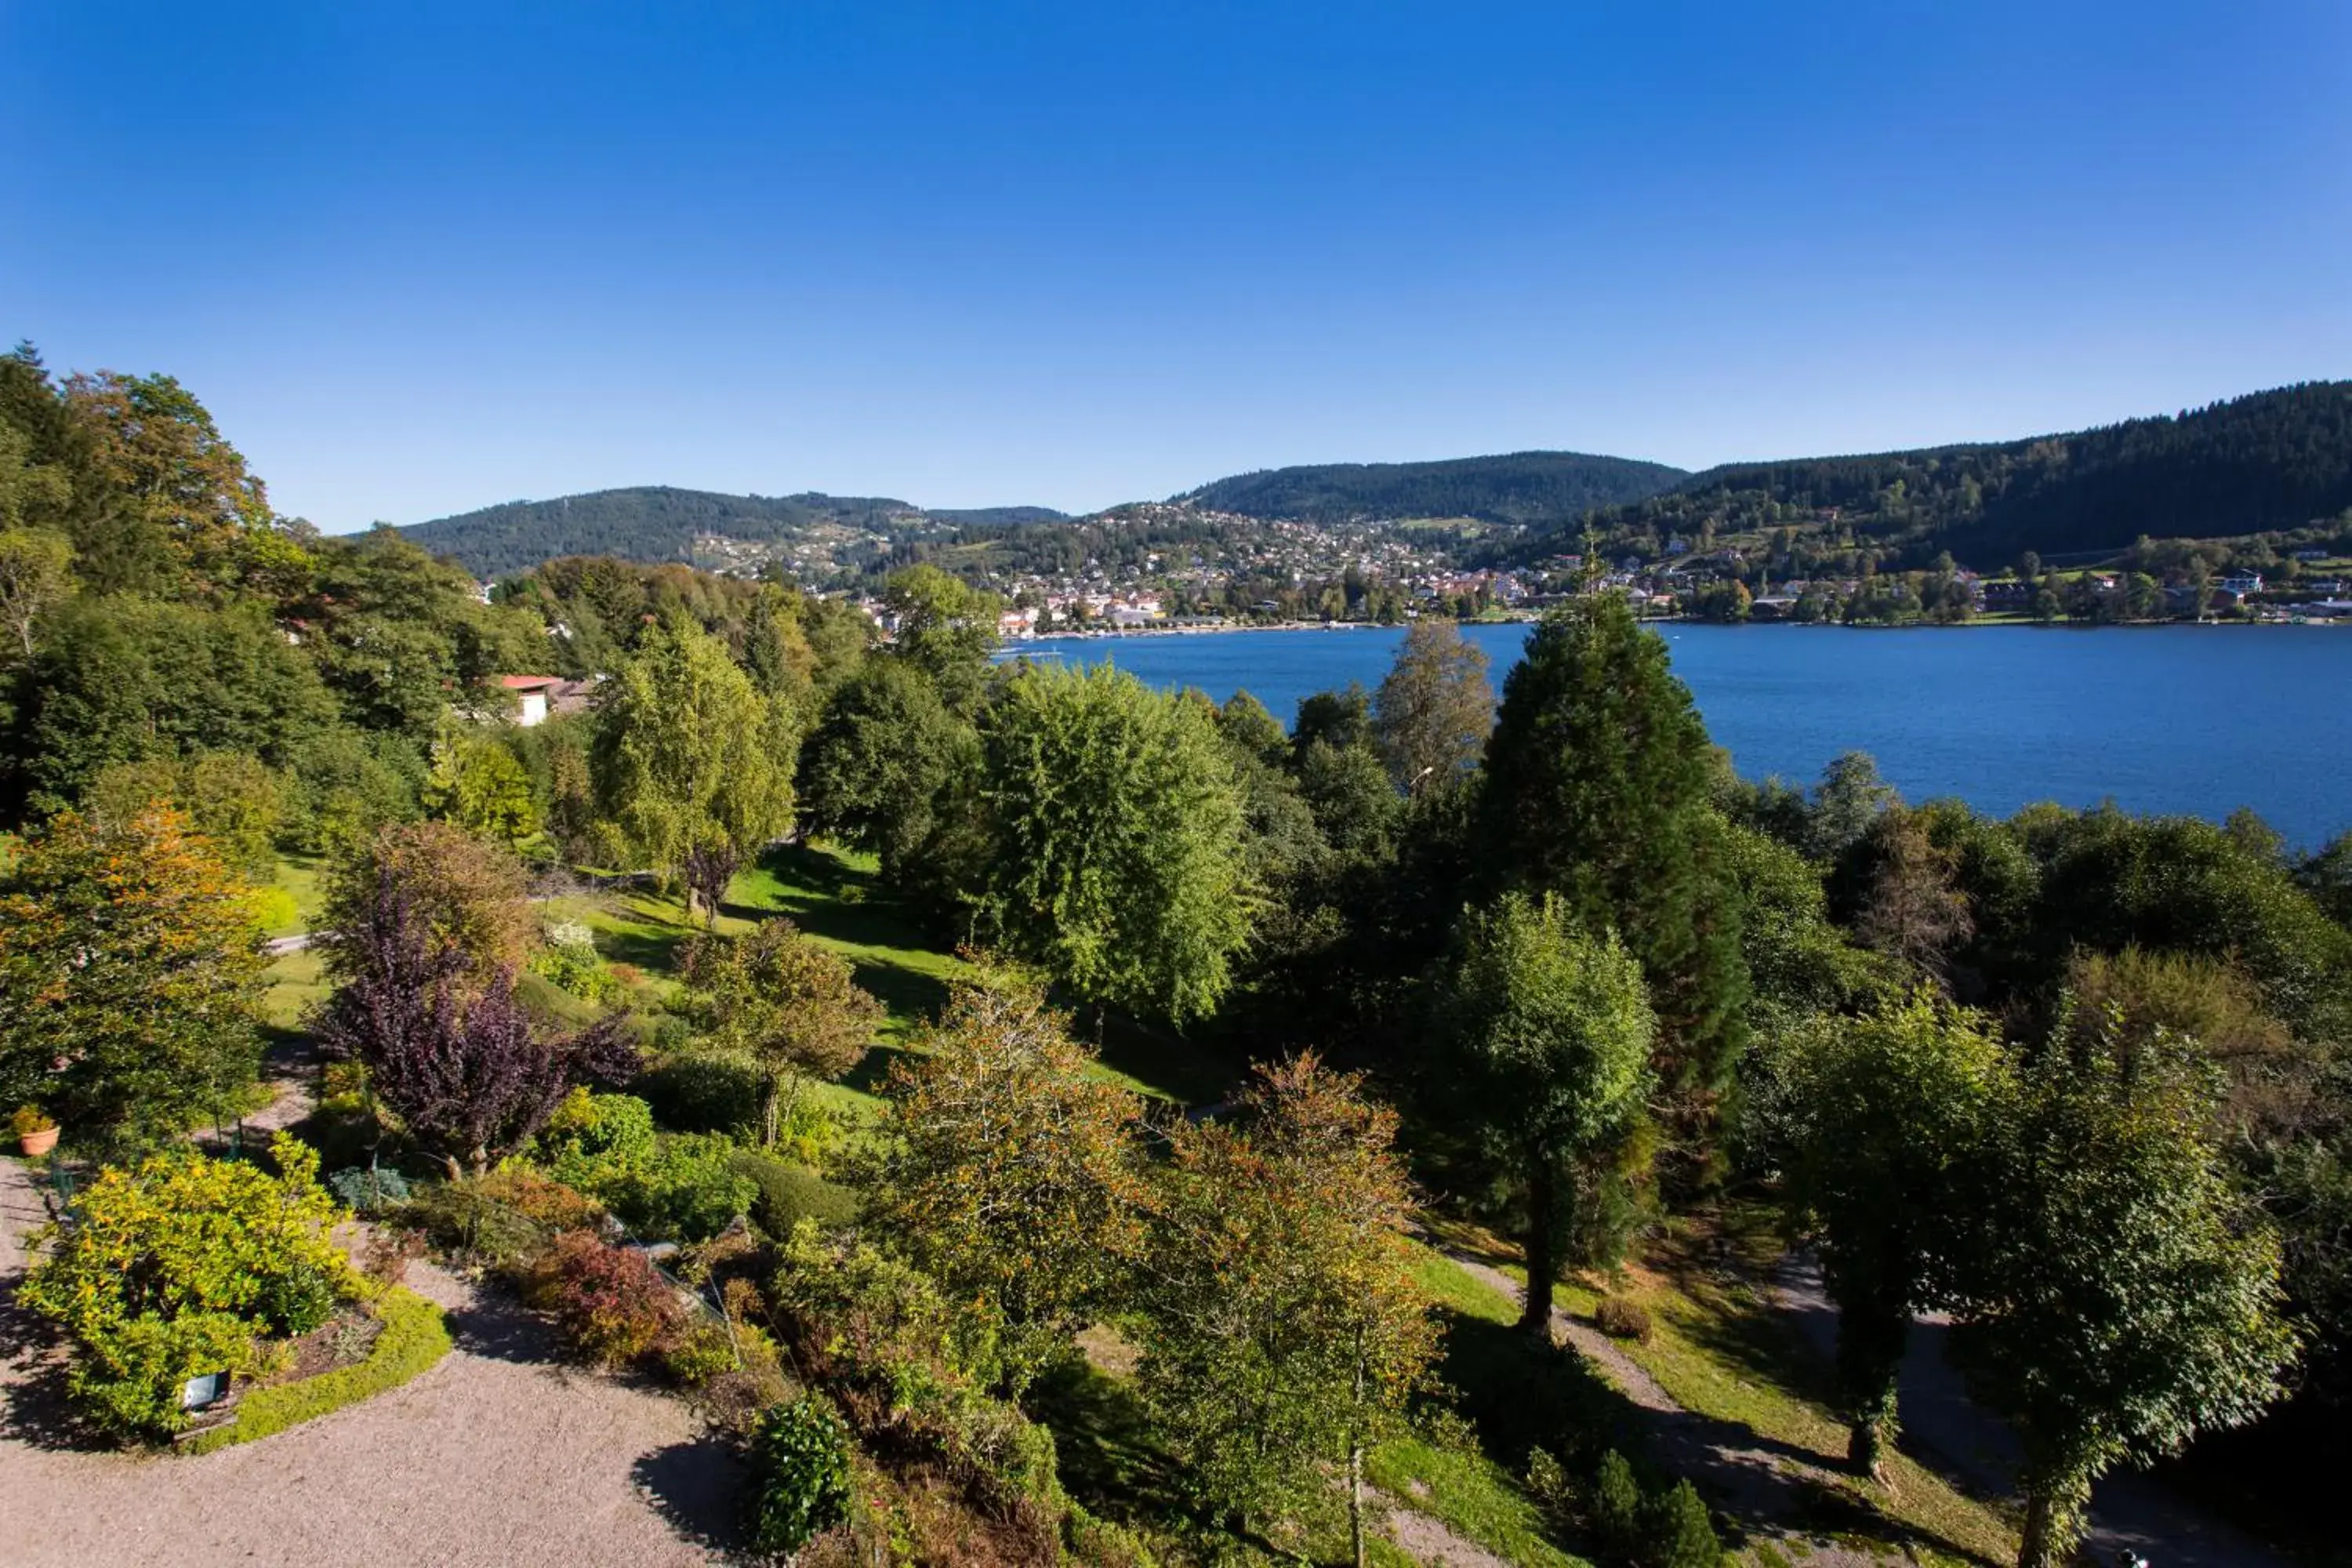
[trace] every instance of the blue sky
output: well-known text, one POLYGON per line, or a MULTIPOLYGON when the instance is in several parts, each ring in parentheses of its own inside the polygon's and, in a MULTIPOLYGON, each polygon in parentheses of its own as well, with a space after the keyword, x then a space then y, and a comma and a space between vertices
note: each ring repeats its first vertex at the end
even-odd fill
POLYGON ((188 6, 0 3, 0 333, 33 338, 55 366, 173 372, 205 399, 288 510, 336 530, 622 484, 895 494, 924 504, 1101 507, 1257 467, 1570 447, 1690 465, 2065 429, 2352 370, 2352 7, 2338 0, 1926 4, 1664 0, 1611 5, 853 4, 188 6))

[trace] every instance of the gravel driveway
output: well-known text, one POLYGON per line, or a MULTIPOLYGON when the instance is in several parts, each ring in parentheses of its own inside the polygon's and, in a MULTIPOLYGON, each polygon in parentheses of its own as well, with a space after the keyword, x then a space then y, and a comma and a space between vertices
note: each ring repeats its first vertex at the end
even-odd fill
MULTIPOLYGON (((196 1568, 226 1563, 336 1568, 403 1563, 450 1568, 531 1568, 613 1563, 649 1568, 724 1562, 738 1479, 731 1458, 704 1437, 680 1401, 555 1363, 539 1324, 508 1301, 420 1263, 407 1283, 450 1310, 458 1348, 409 1384, 269 1438, 195 1458, 135 1458, 61 1448, 40 1439, 35 1401, 20 1397, 43 1358, 26 1345, 22 1320, 0 1310, 0 1568, 196 1568)), ((0 1158, 0 1296, 23 1268, 18 1236, 43 1215, 21 1164, 0 1158)))

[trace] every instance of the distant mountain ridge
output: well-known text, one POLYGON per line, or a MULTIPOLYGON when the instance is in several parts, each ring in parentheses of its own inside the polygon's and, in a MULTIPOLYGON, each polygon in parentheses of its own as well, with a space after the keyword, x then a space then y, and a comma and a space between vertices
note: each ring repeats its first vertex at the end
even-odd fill
POLYGON ((813 491, 774 498, 648 486, 610 489, 543 500, 509 502, 409 526, 402 531, 428 550, 454 558, 481 577, 493 578, 522 571, 547 560, 572 555, 607 555, 648 563, 696 561, 696 541, 711 535, 751 544, 784 544, 824 534, 844 544, 847 534, 879 534, 888 542, 871 550, 877 556, 903 539, 948 532, 970 525, 1059 521, 1066 514, 1041 506, 928 510, 894 498, 843 498, 813 491))
MULTIPOLYGON (((1588 525, 1610 545, 1650 556, 1672 539, 1790 534, 1877 556, 1884 565, 1924 564, 1941 551, 1979 569, 2001 566, 2027 549, 2051 556, 2118 551, 2138 536, 2221 538, 2302 528, 2352 509, 2352 382, 2313 382, 2084 431, 1876 454, 1734 464, 1692 473, 1657 463, 1557 450, 1410 463, 1307 465, 1227 476, 1175 497, 1175 503, 1231 518, 1331 524, 1363 519, 1469 518, 1511 531, 1479 546, 1478 556, 1495 563, 1536 561, 1575 549, 1588 525)), ((640 487, 497 506, 409 527, 410 538, 491 578, 563 555, 606 554, 640 562, 740 566, 765 552, 817 575, 837 567, 873 568, 919 545, 1000 530, 1076 521, 1050 508, 925 509, 890 498, 739 496, 665 487, 640 487)))
POLYGON ((1360 518, 1472 518, 1486 522, 1526 526, 1562 521, 1594 508, 1635 501, 1671 489, 1691 477, 1686 470, 1641 460, 1563 451, 1527 451, 1485 457, 1400 463, 1308 465, 1261 470, 1218 479, 1176 498, 1212 510, 1260 518, 1328 522, 1360 518))

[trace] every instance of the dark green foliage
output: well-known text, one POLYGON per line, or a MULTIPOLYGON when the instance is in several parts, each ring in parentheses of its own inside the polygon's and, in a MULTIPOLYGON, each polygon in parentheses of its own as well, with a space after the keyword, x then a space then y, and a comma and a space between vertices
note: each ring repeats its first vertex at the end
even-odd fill
POLYGON ((877 854, 886 876, 897 880, 907 874, 936 830, 938 800, 952 780, 976 768, 979 741, 969 724, 950 712, 926 672, 893 656, 870 658, 835 690, 802 751, 799 784, 803 809, 813 828, 877 854))
POLYGON ((790 1556, 818 1534, 845 1521, 854 1497, 850 1467, 851 1441, 847 1426, 831 1407, 811 1395, 763 1411, 749 1445, 751 1531, 752 1548, 762 1554, 790 1556))
POLYGON ((1335 521, 1359 517, 1398 518, 1473 517, 1495 522, 1534 523, 1571 520, 1591 508, 1641 500, 1688 478, 1683 471, 1648 462, 1567 452, 1535 452, 1429 462, 1306 466, 1253 472, 1211 482, 1183 497, 1209 510, 1263 518, 1335 521))
POLYGON ((1638 625, 1620 595, 1594 595, 1549 614, 1529 637, 1524 660, 1510 673, 1487 757, 1484 800, 1489 874, 1560 897, 1572 922, 1589 931, 1614 930, 1642 962, 1660 1019, 1659 1077, 1670 1092, 1702 1095, 1724 1088, 1738 1054, 1748 980, 1738 944, 1738 908, 1726 885, 1722 852, 1710 824, 1707 739, 1685 688, 1671 673, 1665 644, 1638 625))
POLYGON ((765 1071, 755 1062, 740 1055, 696 1048, 668 1056, 630 1085, 630 1091, 648 1103, 662 1124, 682 1131, 722 1134, 740 1139, 757 1139, 761 1130, 761 1106, 765 1089, 765 1071))
MULTIPOLYGON (((1591 521, 1612 552, 1670 535, 1800 527, 1827 552, 1866 550, 1888 562, 1925 566, 1941 551, 1984 569, 2007 563, 2029 547, 2050 553, 2123 550, 2135 531, 2168 538, 2215 538, 2304 526, 2352 506, 2352 382, 2307 384, 2240 397, 2176 416, 2160 416, 2082 432, 1979 446, 1723 467, 1689 477, 1671 492, 1604 511, 1591 521)), ((1532 560, 1576 548, 1575 532, 1564 528, 1530 538, 1519 551, 1532 560)), ((1780 555, 1771 564, 1776 576, 1814 570, 1813 560, 1780 555)))
POLYGON ((1598 1545, 1622 1561, 1638 1557, 1643 1542, 1643 1500, 1640 1486, 1625 1456, 1612 1447, 1602 1456, 1596 1472, 1588 1510, 1590 1527, 1598 1545))
POLYGON ((758 1190, 751 1209, 751 1218, 767 1236, 777 1240, 788 1237, 801 1220, 811 1219, 825 1229, 847 1225, 858 1218, 860 1205, 856 1190, 829 1182, 809 1167, 749 1150, 735 1152, 730 1166, 734 1173, 751 1181, 758 1190))
POLYGON ((362 1215, 373 1215, 388 1205, 407 1202, 410 1195, 409 1181, 396 1169, 375 1167, 351 1167, 334 1172, 326 1184, 344 1205, 362 1215))
POLYGON ((1706 1506, 1687 1478, 1653 1500, 1647 1510, 1650 1542, 1642 1557, 1647 1568, 1720 1568, 1724 1554, 1706 1506))

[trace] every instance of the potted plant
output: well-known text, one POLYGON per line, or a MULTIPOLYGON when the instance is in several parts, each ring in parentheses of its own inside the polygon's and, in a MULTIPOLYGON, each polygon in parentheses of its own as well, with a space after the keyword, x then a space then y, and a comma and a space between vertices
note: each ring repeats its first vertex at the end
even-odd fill
POLYGON ((58 1140, 59 1130, 57 1122, 35 1106, 27 1105, 15 1111, 11 1121, 12 1128, 19 1141, 22 1152, 28 1157, 47 1154, 54 1149, 58 1140))

